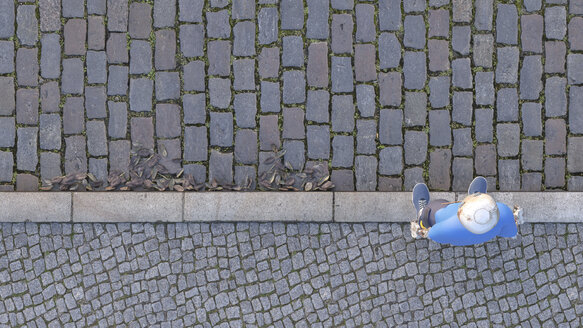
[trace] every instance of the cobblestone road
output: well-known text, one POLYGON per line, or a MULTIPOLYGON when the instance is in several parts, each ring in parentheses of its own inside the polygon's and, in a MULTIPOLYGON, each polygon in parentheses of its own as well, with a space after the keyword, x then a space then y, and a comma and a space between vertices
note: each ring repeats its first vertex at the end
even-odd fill
POLYGON ((163 145, 171 159, 200 182, 215 179, 220 183, 242 183, 248 176, 256 180, 258 165, 274 145, 287 149, 286 160, 298 170, 308 161, 325 161, 337 190, 410 190, 415 183, 425 179, 433 190, 464 190, 474 175, 487 175, 493 190, 583 190, 583 0, 527 0, 511 3, 489 0, 381 0, 377 2, 329 0, 158 0, 140 3, 126 0, 40 0, 36 2, 0 0, 0 189, 35 190, 40 179, 75 172, 90 172, 103 180, 112 169, 126 170, 133 142, 160 151, 163 145))
POLYGON ((474 247, 447 247, 425 240, 412 241, 406 224, 193 224, 5 224, 0 224, 0 326, 59 327, 124 327, 356 327, 582 327, 583 320, 583 224, 524 224, 517 239, 500 239, 474 247))

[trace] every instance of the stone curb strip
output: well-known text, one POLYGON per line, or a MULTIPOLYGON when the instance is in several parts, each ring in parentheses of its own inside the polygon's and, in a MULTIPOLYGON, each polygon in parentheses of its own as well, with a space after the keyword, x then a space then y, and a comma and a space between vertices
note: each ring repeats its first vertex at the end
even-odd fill
MULTIPOLYGON (((0 222, 201 222, 254 221, 305 222, 409 222, 415 214, 410 200, 411 192, 207 192, 191 193, 167 192, 0 192, 0 222)), ((523 207, 526 222, 570 223, 583 222, 583 215, 580 210, 583 199, 583 192, 491 192, 493 198, 512 207, 515 204, 523 207)), ((442 192, 432 192, 432 199, 442 198, 453 201, 463 199, 466 193, 442 192)))

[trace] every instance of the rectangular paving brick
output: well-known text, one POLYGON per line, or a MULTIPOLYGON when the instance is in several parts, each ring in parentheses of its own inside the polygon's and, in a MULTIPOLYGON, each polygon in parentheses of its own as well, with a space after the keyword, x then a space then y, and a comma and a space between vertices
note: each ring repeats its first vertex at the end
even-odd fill
POLYGON ((140 39, 144 39, 149 38, 152 27, 152 5, 145 3, 131 3, 129 7, 128 26, 128 31, 131 38, 140 39))
POLYGON ((315 42, 308 45, 307 77, 307 82, 309 86, 318 87, 324 87, 328 86, 329 75, 328 64, 328 54, 327 56, 328 48, 328 44, 325 42, 315 42))
POLYGON ((24 171, 30 171, 35 172, 37 168, 38 162, 38 127, 22 127, 17 129, 17 140, 16 163, 16 169, 24 171))
POLYGON ((199 127, 191 126, 189 127, 185 127, 184 132, 184 155, 183 157, 185 161, 206 161, 208 157, 208 150, 207 127, 199 127))
POLYGON ((38 118, 39 92, 37 88, 32 89, 21 89, 17 90, 16 95, 16 121, 18 124, 31 125, 36 125, 38 122, 38 118))
POLYGON ((67 98, 63 107, 63 134, 81 134, 84 130, 85 114, 83 98, 79 97, 71 97, 67 98))

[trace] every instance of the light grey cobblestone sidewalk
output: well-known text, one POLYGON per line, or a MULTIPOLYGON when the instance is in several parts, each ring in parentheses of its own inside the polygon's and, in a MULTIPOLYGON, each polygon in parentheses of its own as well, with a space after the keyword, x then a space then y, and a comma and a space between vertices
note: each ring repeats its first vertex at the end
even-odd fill
POLYGON ((474 247, 448 247, 424 240, 411 240, 407 224, 315 224, 249 223, 227 224, 0 224, 0 326, 61 327, 361 327, 577 327, 583 326, 583 224, 524 224, 517 239, 500 239, 474 247))

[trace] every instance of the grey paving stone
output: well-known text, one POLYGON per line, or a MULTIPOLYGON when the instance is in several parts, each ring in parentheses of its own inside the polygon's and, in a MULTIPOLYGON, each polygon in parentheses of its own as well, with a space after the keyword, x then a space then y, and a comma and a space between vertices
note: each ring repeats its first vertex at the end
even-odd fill
POLYGON ((547 157, 545 161, 544 181, 547 188, 563 188, 565 184, 565 158, 547 157))
MULTIPOLYGON (((53 78, 60 78, 60 65, 61 55, 60 38, 58 34, 43 34, 41 41, 41 51, 40 64, 41 76, 48 79, 53 78)), ((4 54, 1 57, 7 61, 1 64, 1 71, 4 73, 9 73, 14 71, 14 47, 12 42, 2 42, 3 45, 9 45, 8 49, 3 47, 3 51, 8 51, 4 54)))
POLYGON ((209 75, 229 76, 231 70, 230 65, 231 43, 228 41, 212 41, 207 43, 207 54, 209 59, 208 74, 209 75))
POLYGON ((494 39, 492 35, 488 34, 475 34, 473 37, 473 55, 474 65, 483 67, 488 68, 492 68, 492 57, 494 49, 494 39))
POLYGON ((83 98, 79 97, 70 97, 66 99, 63 109, 63 134, 81 134, 85 127, 84 126, 85 111, 84 108, 83 98))
MULTIPOLYGON (((303 53, 304 53, 303 45, 303 41, 301 37, 297 36, 286 36, 282 38, 283 43, 282 54, 282 59, 281 64, 285 67, 302 67, 304 63, 303 53)), ((253 32, 254 34, 254 27, 253 32)))
POLYGON ((383 149, 379 153, 379 174, 390 175, 398 175, 402 174, 403 168, 403 152, 402 147, 388 147, 383 149))
POLYGON ((474 23, 475 28, 479 31, 492 31, 493 11, 493 0, 479 0, 475 2, 474 23))
POLYGON ((307 96, 306 109, 306 120, 315 122, 320 123, 326 123, 330 121, 329 112, 329 108, 330 96, 328 92, 323 90, 308 90, 307 96))
POLYGON ((304 115, 304 111, 300 108, 283 108, 283 130, 282 137, 289 139, 305 139, 304 115))
POLYGON ((566 15, 566 8, 562 6, 555 6, 551 7, 545 8, 544 16, 545 22, 545 34, 548 39, 553 39, 562 40, 565 36, 567 30, 566 15))
POLYGON ((496 175, 497 170, 496 163, 496 146, 492 144, 485 144, 476 146, 475 151, 475 164, 474 162, 476 174, 485 176, 492 175, 496 175))
POLYGON ((331 115, 332 125, 332 131, 337 132, 351 132, 354 130, 355 124, 354 118, 355 114, 355 109, 352 95, 333 95, 332 98, 332 111, 331 115))
POLYGON ((494 72, 475 72, 475 97, 477 105, 494 105, 495 93, 493 82, 494 78, 494 72))
POLYGON ((208 149, 207 128, 203 126, 200 127, 196 126, 188 126, 184 128, 184 155, 183 157, 185 161, 206 161, 208 157, 208 149))
POLYGON ((38 143, 38 127, 21 127, 17 129, 16 165, 16 169, 23 171, 31 171, 35 173, 38 162, 38 155, 37 151, 38 143))
POLYGON ((583 172, 582 158, 583 150, 583 137, 568 137, 567 168, 569 173, 578 173, 583 172))
POLYGON ((150 35, 152 28, 152 5, 145 3, 131 3, 129 8, 128 27, 128 31, 131 38, 138 39, 147 39, 150 35))
POLYGON ((72 136, 65 138, 66 147, 65 152, 65 162, 64 166, 65 170, 65 174, 78 173, 87 173, 87 162, 86 145, 86 141, 84 136, 79 135, 77 136, 72 136))
POLYGON ((426 124, 427 112, 427 97, 425 93, 421 92, 405 92, 405 96, 404 117, 405 126, 423 126, 426 124))
POLYGON ((406 51, 404 55, 403 62, 404 86, 407 89, 420 89, 424 88, 425 83, 427 79, 426 64, 426 57, 425 53, 421 52, 412 52, 406 51))
POLYGON ((335 187, 334 186, 334 191, 354 191, 354 174, 352 170, 333 170, 330 179, 333 183, 335 187))
POLYGON ((578 1, 570 1, 569 4, 569 13, 576 14, 582 14, 583 12, 583 4, 581 1, 577 0, 578 1))
POLYGON ((185 24, 180 26, 179 34, 180 42, 180 49, 182 53, 185 57, 199 57, 204 55, 204 27, 199 24, 185 24))
POLYGON ((526 136, 541 136, 542 134, 541 108, 541 104, 535 103, 522 103, 522 111, 523 133, 526 136))
MULTIPOLYGON (((37 86, 38 84, 39 63, 38 62, 38 49, 36 48, 28 49, 30 48, 20 48, 17 50, 16 61, 16 73, 17 81, 19 86, 37 86)), ((64 64, 69 60, 63 60, 63 80, 65 80, 65 72, 68 68, 64 64)))
POLYGON ((453 177, 452 184, 452 191, 466 191, 473 178, 473 162, 471 158, 466 158, 454 157, 451 168, 452 173, 453 177))
POLYGON ((258 23, 258 40, 259 44, 270 44, 277 41, 278 35, 278 23, 279 17, 278 13, 277 8, 271 7, 264 7, 260 9, 257 17, 258 23))
POLYGON ((583 87, 571 86, 569 93, 569 128, 572 133, 581 134, 583 130, 583 117, 581 116, 583 111, 582 105, 583 103, 583 87))
POLYGON ((450 76, 439 76, 437 77, 431 77, 429 80, 429 92, 430 90, 429 99, 430 103, 433 108, 442 108, 449 105, 449 98, 450 76))
POLYGON ((436 149, 430 153, 429 176, 429 185, 432 190, 449 190, 451 185, 451 149, 436 149))
MULTIPOLYGON (((149 42, 145 41, 137 40, 133 40, 130 47, 130 74, 148 74, 152 69, 152 50, 149 42)), ((88 61, 88 67, 89 65, 89 59, 88 61)), ((89 52, 88 55, 89 58, 89 52)))
POLYGON ((16 177, 16 191, 30 192, 37 191, 38 191, 38 179, 36 176, 29 174, 17 174, 16 177))
POLYGON ((452 0, 452 21, 455 22, 469 23, 472 18, 472 2, 468 0, 452 0))
POLYGON ((280 25, 282 30, 298 30, 303 28, 304 22, 304 13, 303 2, 299 0, 280 0, 280 8, 281 20, 280 25))
POLYGON ((428 37, 449 37, 449 10, 439 9, 441 10, 429 10, 429 32, 428 37))
POLYGON ((473 141, 472 139, 471 128, 460 128, 458 129, 453 129, 453 141, 452 154, 455 156, 473 156, 473 141))
POLYGON ((499 160, 498 164, 499 170, 499 190, 504 191, 520 191, 520 183, 521 177, 519 171, 519 164, 518 160, 499 160))
POLYGON ((355 186, 357 191, 372 191, 376 190, 377 183, 376 174, 378 165, 376 157, 370 156, 364 156, 362 155, 355 158, 355 178, 356 182, 355 186))
MULTIPOLYGON (((104 181, 108 180, 107 179, 108 175, 107 167, 108 163, 107 159, 104 159, 90 158, 88 163, 89 165, 88 169, 90 173, 91 173, 95 176, 97 180, 104 181)), ((42 168, 42 164, 41 162, 41 166, 42 168)))
MULTIPOLYGON (((329 79, 328 62, 328 57, 327 53, 328 51, 326 42, 313 42, 308 47, 307 78, 308 86, 321 87, 327 87, 329 79)), ((303 55, 299 57, 303 60, 303 55)))
POLYGON ((400 106, 402 99, 402 78, 400 72, 390 72, 386 73, 380 73, 378 85, 379 85, 379 102, 381 106, 400 106))
POLYGON ((96 120, 94 121, 88 121, 86 126, 87 146, 88 154, 92 156, 106 156, 108 153, 107 140, 106 133, 106 129, 104 121, 100 120, 96 120))
MULTIPOLYGON (((200 0, 178 0, 179 10, 179 20, 183 22, 193 22, 202 23, 202 10, 204 6, 204 1, 200 0)), ((237 13, 240 11, 241 7, 236 7, 238 8, 237 13)))
POLYGON ((106 53, 103 51, 88 51, 86 57, 86 67, 87 79, 88 83, 97 83, 101 84, 107 82, 107 69, 106 65, 107 61, 106 53))
POLYGON ((333 9, 340 10, 353 10, 354 6, 354 1, 352 0, 331 0, 331 6, 333 9))
POLYGON ((232 184, 233 182, 233 172, 232 168, 233 162, 233 153, 222 153, 215 150, 211 150, 209 162, 209 181, 216 180, 219 185, 232 184))
POLYGON ((348 14, 332 14, 331 33, 331 51, 336 54, 352 53, 352 44, 354 24, 353 23, 352 16, 348 14))
MULTIPOLYGON (((38 4, 40 17, 40 30, 43 32, 59 31, 61 24, 60 18, 61 12, 60 14, 61 6, 60 1, 56 0, 39 0, 38 4)), ((4 32, 0 37, 10 37, 14 32, 14 8, 12 3, 8 1, 4 1, 0 10, 5 16, 0 21, 5 23, 0 27, 0 31, 4 32), (3 35, 7 33, 10 35, 3 35)), ((90 8, 88 2, 88 9, 90 8)))
POLYGON ((256 164, 257 162, 258 151, 257 144, 257 131, 245 129, 241 129, 237 131, 235 138, 235 147, 234 156, 237 163, 248 164, 256 164))
MULTIPOLYGON (((128 28, 128 0, 122 0, 120 1, 116 0, 107 0, 107 8, 108 30, 114 32, 127 32, 128 28)), ((170 9, 167 10, 171 11, 170 9)), ((68 1, 74 1, 70 0, 68 1)))
POLYGON ((138 148, 154 149, 154 126, 152 117, 132 117, 130 121, 130 130, 132 145, 139 145, 138 148))
POLYGON ((328 24, 329 18, 329 0, 320 1, 318 0, 307 0, 306 2, 308 9, 308 15, 306 25, 306 37, 313 39, 322 39, 320 40, 328 39, 329 35, 329 28, 328 24))
POLYGON ((129 100, 130 111, 141 112, 148 112, 152 110, 152 100, 153 88, 154 84, 152 80, 145 78, 141 78, 133 79, 133 77, 130 81, 129 100))
POLYGON ((378 191, 402 191, 402 178, 400 177, 392 178, 388 177, 384 177, 380 176, 378 180, 378 191))
POLYGON ((46 150, 61 150, 61 120, 60 115, 56 114, 40 114, 39 129, 40 148, 46 150))
POLYGON ((118 66, 110 65, 109 67, 107 88, 107 92, 108 96, 121 95, 127 95, 129 68, 126 66, 118 66))
POLYGON ((183 84, 183 89, 186 91, 205 91, 205 65, 203 61, 193 61, 183 66, 183 72, 182 76, 183 84))
MULTIPOLYGON (((263 48, 258 58, 258 73, 261 78, 271 78, 278 77, 279 67, 279 48, 274 47, 272 48, 263 48)), ((310 74, 308 67, 308 75, 310 74)))
POLYGON ((16 104, 15 99, 14 78, 10 77, 0 77, 0 114, 8 116, 13 114, 15 110, 16 104))
POLYGON ((300 103, 305 102, 305 74, 301 71, 287 71, 283 73, 283 103, 287 104, 300 103))
MULTIPOLYGON (((38 23, 34 5, 19 5, 17 9, 17 13, 16 18, 18 28, 16 32, 18 39, 22 45, 34 46, 38 40, 38 23)), ((5 17, 9 19, 11 18, 5 17)))
POLYGON ((2 151, 0 151, 0 181, 5 182, 11 182, 13 177, 14 158, 12 152, 2 151))
POLYGON ((157 72, 155 76, 155 84, 156 100, 161 101, 179 99, 180 97, 180 77, 178 72, 157 72))
POLYGON ((518 97, 517 90, 513 88, 503 88, 498 90, 496 101, 496 119, 498 122, 509 121, 517 121, 518 117, 518 97))
POLYGON ((541 56, 525 56, 523 59, 522 68, 520 74, 520 99, 534 100, 538 99, 543 87, 542 82, 542 67, 541 56))
POLYGON ((242 186, 247 186, 248 183, 251 182, 249 189, 254 191, 256 188, 257 175, 256 168, 252 166, 235 166, 235 175, 234 177, 235 185, 242 186))
POLYGON ((452 49, 458 53, 465 56, 469 54, 470 50, 471 30, 469 26, 453 26, 452 29, 452 49))
POLYGON ((373 42, 375 39, 376 31, 374 21, 374 16, 375 6, 368 4, 357 4, 355 8, 356 25, 356 29, 355 40, 358 42, 373 42))
POLYGON ((577 31, 583 30, 583 18, 579 17, 574 17, 569 21, 568 30, 568 38, 571 51, 572 50, 583 50, 583 37, 577 31))
POLYGON ((316 125, 308 125, 306 134, 307 138, 307 152, 308 158, 313 159, 328 159, 330 156, 330 130, 329 126, 324 125, 320 126, 316 125))
POLYGON ((567 82, 565 78, 557 77, 550 77, 546 79, 545 88, 545 116, 547 117, 564 116, 567 112, 567 101, 566 86, 567 82))
POLYGON ((176 34, 174 30, 159 30, 155 32, 156 42, 154 50, 154 58, 155 68, 158 70, 171 70, 176 68, 176 34))
POLYGON ((229 79, 212 78, 208 80, 208 84, 210 103, 211 106, 219 108, 228 108, 231 98, 231 84, 229 79))
POLYGON ((405 164, 409 165, 410 164, 416 165, 421 164, 426 161, 427 154, 428 138, 427 133, 420 131, 406 131, 404 140, 405 164))
POLYGON ((566 50, 565 43, 560 41, 545 41, 545 73, 565 73, 565 64, 566 50))
POLYGON ((110 138, 126 138, 127 130, 127 104, 123 102, 118 102, 108 101, 108 111, 109 115, 108 126, 108 133, 110 138))
POLYGON ((176 0, 160 0, 154 2, 153 18, 154 22, 154 28, 160 28, 169 27, 173 26, 175 22, 176 12, 176 0))
MULTIPOLYGON (((567 57, 567 76, 569 84, 583 84, 583 55, 579 54, 569 54, 567 57)), ((17 69, 18 71, 18 66, 17 69)))
POLYGON ((472 88, 472 75, 469 58, 459 58, 461 59, 456 59, 452 61, 452 85, 459 88, 468 89, 472 88))
POLYGON ((109 141, 109 154, 110 172, 117 170, 121 172, 128 173, 129 162, 130 160, 130 150, 131 144, 129 140, 119 140, 115 141, 109 141))
POLYGON ((281 108, 280 106, 281 100, 279 82, 273 82, 261 81, 261 93, 260 106, 262 112, 280 112, 281 108))
POLYGON ((233 29, 234 38, 233 49, 233 55, 238 56, 254 56, 256 52, 255 51, 255 23, 248 21, 244 21, 236 24, 233 29))
POLYGON ((526 0, 523 5, 524 5, 525 10, 530 12, 537 11, 541 9, 541 0, 526 0))
POLYGON ((522 191, 541 191, 542 181, 542 173, 533 172, 529 172, 527 173, 523 173, 521 177, 522 179, 522 191))
POLYGON ((17 90, 16 97, 16 122, 19 124, 32 125, 36 125, 38 122, 38 114, 39 94, 38 89, 21 89, 17 90))
POLYGON ((280 135, 278 125, 278 115, 267 115, 265 116, 260 116, 259 123, 259 134, 260 150, 270 151, 273 145, 279 149, 281 145, 280 139, 280 135))
MULTIPOLYGON (((15 71, 14 61, 15 57, 14 46, 14 41, 0 41, 0 74, 11 73, 15 71)), ((42 58, 41 60, 41 66, 42 64, 42 58)), ((43 48, 44 50, 44 45, 43 48)))
POLYGON ((353 166, 354 158, 354 138, 351 136, 347 136, 337 135, 332 138, 332 167, 341 167, 345 168, 353 166))
MULTIPOLYGON (((198 94, 185 94, 182 99, 184 115, 183 119, 185 124, 204 124, 206 121, 206 101, 205 94, 200 93, 198 94)), ((237 94, 235 97, 235 109, 238 114, 237 99, 237 94)))
POLYGON ((395 145, 401 145, 403 142, 402 125, 403 127, 403 111, 399 109, 384 109, 380 111, 379 126, 379 131, 378 136, 380 144, 395 145))
POLYGON ((466 126, 471 126, 472 120, 473 97, 471 92, 453 92, 453 103, 451 115, 454 122, 460 123, 466 126))
POLYGON ((452 144, 451 135, 450 120, 449 111, 445 110, 430 110, 429 113, 430 141, 430 145, 435 146, 448 146, 452 144))
POLYGON ((233 117, 232 113, 210 112, 210 145, 215 146, 230 147, 233 143, 233 117))
POLYGON ((87 14, 105 15, 106 13, 106 0, 87 0, 87 14))
POLYGON ((106 118, 106 98, 105 87, 97 86, 99 87, 87 86, 85 89, 85 105, 87 118, 91 119, 100 118, 106 118))
POLYGON ((395 0, 380 0, 378 4, 378 23, 380 31, 396 31, 400 29, 401 25, 401 1, 395 0))
POLYGON ((233 71, 234 75, 233 88, 234 90, 239 91, 246 90, 251 91, 255 90, 255 59, 238 59, 233 61, 233 71))
POLYGON ((376 143, 377 125, 374 120, 358 120, 356 126, 357 124, 356 150, 357 154, 367 154, 372 155, 376 154, 376 143))
POLYGON ((378 47, 379 67, 380 69, 393 68, 398 67, 400 63, 401 57, 401 46, 397 38, 394 33, 381 33, 378 38, 378 47))
POLYGON ((106 50, 109 64, 125 64, 129 62, 129 58, 128 54, 126 34, 122 33, 109 33, 109 37, 106 43, 106 50))
POLYGON ((567 130, 565 122, 563 119, 548 119, 545 123, 545 153, 548 155, 564 155, 566 152, 566 144, 567 130))
POLYGON ((207 170, 205 166, 200 164, 186 164, 188 165, 184 165, 184 173, 193 175, 194 178, 197 183, 204 183, 206 180, 206 174, 207 170))
POLYGON ((516 45, 518 41, 517 37, 518 33, 518 15, 517 10, 515 5, 511 4, 497 4, 496 29, 496 42, 505 44, 516 45))
POLYGON ((283 144, 283 148, 287 150, 284 156, 284 161, 288 162, 294 170, 302 170, 305 164, 305 146, 302 141, 294 140, 285 140, 283 144))
POLYGON ((523 51, 528 51, 538 53, 542 53, 542 46, 543 24, 543 17, 540 15, 525 15, 521 17, 521 42, 523 51))
POLYGON ((542 171, 543 155, 543 140, 523 140, 521 146, 521 162, 523 170, 534 171, 542 171))
POLYGON ((61 85, 61 93, 66 94, 83 94, 84 77, 84 73, 83 62, 78 58, 68 58, 63 60, 63 67, 61 85))
POLYGON ((207 26, 206 24, 207 32, 207 37, 214 38, 229 38, 231 35, 231 28, 229 22, 229 14, 227 10, 223 10, 215 12, 207 12, 206 14, 207 26))
MULTIPOLYGON (((40 169, 41 179, 45 180, 49 180, 55 177, 62 176, 61 165, 61 158, 60 154, 56 153, 48 152, 41 152, 40 157, 40 169)), ((107 160, 105 160, 107 166, 107 160)))
POLYGON ((362 84, 356 85, 356 90, 357 106, 361 117, 370 117, 374 116, 375 110, 375 93, 374 86, 362 84))
POLYGON ((448 42, 444 40, 429 40, 428 43, 429 65, 429 70, 435 72, 442 71, 446 71, 450 68, 448 56, 449 56, 448 42))
POLYGON ((157 138, 175 138, 181 136, 182 129, 181 128, 181 124, 180 109, 178 105, 172 104, 156 104, 156 134, 157 138))
POLYGON ((16 123, 14 117, 0 117, 0 147, 13 147, 15 143, 16 131, 16 123))
POLYGON ((351 58, 347 57, 340 57, 332 56, 331 71, 332 92, 352 92, 354 89, 354 77, 352 69, 351 58))
POLYGON ((59 106, 60 98, 60 93, 58 83, 57 81, 52 81, 50 82, 46 82, 41 85, 40 92, 40 100, 42 112, 46 113, 55 112, 59 112, 60 110, 59 106))
MULTIPOLYGON (((257 113, 257 97, 255 93, 238 93, 240 94, 235 94, 234 98, 233 105, 235 112, 236 123, 238 127, 245 128, 253 128, 256 126, 256 122, 255 118, 257 113)), ((194 116, 200 119, 194 121, 204 122, 205 113, 204 108, 199 106, 199 109, 195 111, 198 115, 194 116)))
POLYGON ((406 15, 404 21, 404 32, 403 43, 404 47, 416 49, 424 49, 426 42, 426 38, 425 23, 422 15, 406 15))
POLYGON ((486 108, 477 108, 475 111, 475 137, 476 141, 481 142, 493 142, 493 119, 494 113, 492 109, 486 108))
POLYGON ((85 20, 81 19, 71 19, 66 22, 64 28, 64 55, 85 55, 86 50, 85 46, 87 29, 87 24, 85 20))
POLYGON ((506 157, 517 156, 519 152, 520 142, 520 128, 518 124, 511 124, 508 123, 504 124, 497 124, 496 129, 496 134, 498 141, 498 155, 501 157, 506 157))

